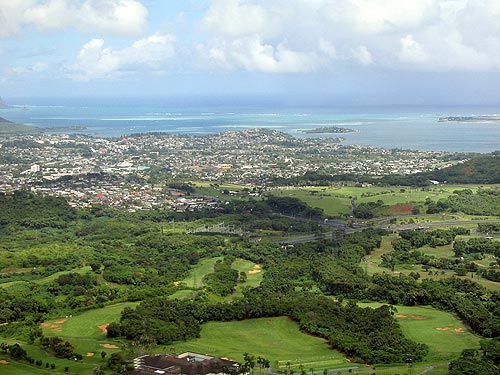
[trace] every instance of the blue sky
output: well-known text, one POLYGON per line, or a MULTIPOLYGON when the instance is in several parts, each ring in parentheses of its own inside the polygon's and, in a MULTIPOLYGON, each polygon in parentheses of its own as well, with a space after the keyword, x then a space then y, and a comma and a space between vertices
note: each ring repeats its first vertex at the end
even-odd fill
POLYGON ((4 97, 111 96, 195 96, 212 95, 232 97, 269 96, 292 102, 362 104, 500 104, 500 1, 496 0, 144 0, 0 0, 0 95, 4 97))

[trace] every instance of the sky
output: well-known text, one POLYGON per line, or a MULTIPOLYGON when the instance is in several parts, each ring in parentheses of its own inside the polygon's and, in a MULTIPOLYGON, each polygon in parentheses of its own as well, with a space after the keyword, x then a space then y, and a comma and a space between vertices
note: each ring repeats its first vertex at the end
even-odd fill
POLYGON ((145 97, 154 96, 177 97, 200 96, 244 98, 249 97, 275 97, 292 103, 389 104, 500 104, 500 0, 0 0, 0 95, 7 99, 19 97, 145 97))

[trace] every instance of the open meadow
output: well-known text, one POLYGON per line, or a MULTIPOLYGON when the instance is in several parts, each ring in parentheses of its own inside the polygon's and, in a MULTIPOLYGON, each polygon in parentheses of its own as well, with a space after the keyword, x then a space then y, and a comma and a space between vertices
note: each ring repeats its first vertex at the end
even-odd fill
POLYGON ((78 315, 64 317, 47 321, 41 324, 45 336, 58 336, 71 342, 77 352, 89 358, 96 356, 96 359, 103 350, 107 352, 114 352, 119 351, 120 346, 120 342, 115 340, 111 340, 106 337, 106 328, 109 323, 119 321, 124 308, 128 307, 133 308, 138 305, 138 302, 127 302, 106 306, 102 308, 88 311, 78 315))
MULTIPOLYGON (((457 357, 464 349, 479 348, 479 343, 480 337, 474 334, 460 321, 453 314, 436 309, 429 306, 415 306, 411 307, 396 305, 397 312, 395 315, 406 337, 421 343, 426 343, 429 347, 429 352, 424 362, 434 362, 447 361, 457 357)), ((381 303, 359 303, 360 306, 376 308, 382 305, 381 303)))
POLYGON ((303 365, 308 371, 311 367, 315 370, 352 367, 340 353, 330 349, 326 341, 300 332, 298 325, 286 317, 278 317, 274 318, 264 318, 225 322, 211 322, 203 325, 200 338, 175 344, 175 352, 190 351, 204 353, 211 355, 228 357, 237 361, 242 361, 244 352, 270 359, 272 368, 285 370, 289 361, 292 369, 297 373, 299 365, 303 365))
POLYGON ((482 186, 488 188, 492 188, 499 185, 441 185, 421 188, 417 188, 405 186, 397 187, 379 187, 375 186, 359 187, 352 186, 332 187, 311 187, 273 190, 269 194, 281 197, 292 197, 300 199, 312 207, 323 209, 326 216, 339 217, 349 215, 352 210, 351 205, 351 199, 355 198, 357 203, 375 202, 381 200, 389 207, 384 214, 387 215, 410 214, 411 209, 407 212, 399 212, 407 205, 418 203, 422 204, 428 198, 435 201, 449 197, 454 191, 458 190, 469 189, 475 192, 482 186))
MULTIPOLYGON (((203 283, 202 281, 205 276, 213 272, 215 263, 219 260, 223 260, 223 257, 215 257, 203 259, 196 265, 192 266, 187 277, 176 284, 181 288, 169 297, 174 298, 188 298, 194 293, 193 289, 197 289, 203 287, 203 283), (182 287, 186 287, 189 289, 182 289, 182 287)), ((238 284, 234 293, 227 298, 232 298, 241 295, 241 291, 246 287, 257 287, 263 279, 263 271, 259 265, 257 265, 250 261, 238 258, 234 260, 231 267, 239 272, 245 272, 247 276, 246 282, 238 284)), ((221 299, 215 296, 211 296, 219 300, 221 299)))
MULTIPOLYGON (((368 276, 377 273, 384 273, 396 275, 401 274, 409 275, 412 272, 418 272, 420 275, 420 280, 427 279, 432 279, 436 280, 454 277, 473 280, 482 286, 492 291, 500 291, 500 283, 488 280, 477 274, 472 275, 471 272, 464 276, 458 276, 454 270, 440 270, 430 267, 427 272, 421 264, 396 264, 393 272, 387 267, 381 266, 382 260, 382 256, 392 250, 391 241, 397 238, 397 234, 382 237, 381 247, 375 250, 362 261, 359 265, 367 272, 368 276)), ((446 245, 433 248, 428 246, 417 249, 423 253, 440 258, 455 259, 452 245, 446 245)), ((492 258, 486 255, 484 260, 476 262, 480 265, 485 266, 491 262, 492 258)))

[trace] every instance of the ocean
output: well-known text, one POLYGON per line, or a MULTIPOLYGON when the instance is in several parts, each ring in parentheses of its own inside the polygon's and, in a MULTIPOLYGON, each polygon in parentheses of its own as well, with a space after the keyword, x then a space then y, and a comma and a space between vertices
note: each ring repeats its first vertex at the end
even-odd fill
POLYGON ((345 145, 373 146, 388 149, 404 149, 432 151, 472 152, 487 153, 500 149, 500 123, 464 123, 438 122, 438 117, 500 114, 500 107, 472 106, 448 107, 424 106, 350 106, 306 107, 269 104, 255 104, 251 105, 177 102, 152 98, 132 99, 73 99, 25 99, 8 101, 14 108, 0 110, 0 116, 15 122, 44 127, 81 126, 87 128, 76 132, 93 136, 120 137, 138 133, 157 132, 178 134, 203 135, 253 128, 269 128, 285 132, 297 137, 343 137, 345 145), (322 126, 335 126, 353 129, 353 133, 331 134, 307 134, 302 131, 318 128, 322 126))

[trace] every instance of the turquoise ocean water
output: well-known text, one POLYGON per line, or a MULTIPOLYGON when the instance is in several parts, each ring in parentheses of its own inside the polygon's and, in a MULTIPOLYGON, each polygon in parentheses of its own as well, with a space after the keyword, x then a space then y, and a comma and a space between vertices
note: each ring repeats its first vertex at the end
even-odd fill
POLYGON ((19 107, 0 110, 0 116, 16 122, 44 127, 61 126, 85 126, 86 130, 77 132, 95 136, 119 137, 137 133, 154 132, 201 135, 252 128, 268 128, 282 131, 297 137, 345 137, 343 144, 419 150, 469 152, 491 152, 500 149, 500 124, 460 123, 438 122, 438 117, 447 116, 493 114, 500 114, 500 105, 496 107, 467 107, 395 106, 303 107, 268 104, 252 105, 222 105, 179 102, 175 104, 160 100, 142 99, 127 100, 109 99, 102 100, 25 99, 9 102, 19 107), (302 130, 313 129, 321 126, 338 126, 353 129, 355 133, 339 134, 304 134, 302 130))

